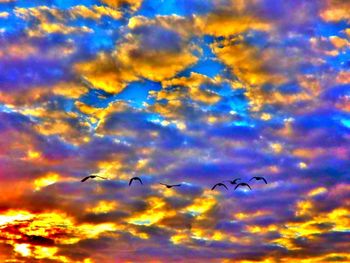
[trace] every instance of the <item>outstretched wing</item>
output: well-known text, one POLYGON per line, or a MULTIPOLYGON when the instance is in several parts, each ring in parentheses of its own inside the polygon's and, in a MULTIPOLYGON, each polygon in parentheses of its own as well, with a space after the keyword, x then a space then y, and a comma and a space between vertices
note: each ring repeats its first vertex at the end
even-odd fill
POLYGON ((244 184, 251 190, 252 190, 250 186, 248 184, 244 184))
POLYGON ((233 189, 236 190, 240 185, 241 187, 241 184, 237 184, 235 188, 233 189))
POLYGON ((236 184, 238 180, 241 180, 241 178, 237 178, 233 180, 233 183, 236 184))
POLYGON ((132 182, 134 179, 135 178, 131 178, 129 181, 129 186, 130 186, 132 182))
POLYGON ((90 176, 88 176, 84 178, 80 181, 83 182, 84 182, 90 178, 90 176))
POLYGON ((173 185, 171 186, 178 187, 176 186, 181 186, 181 184, 175 184, 177 185, 173 185))
POLYGON ((220 184, 223 186, 228 190, 227 186, 224 184, 220 184))
POLYGON ((142 180, 138 177, 136 177, 135 180, 137 180, 142 184, 143 184, 142 180))
POLYGON ((267 183, 267 182, 265 178, 262 178, 262 179, 265 183, 266 185, 267 183))
POLYGON ((216 184, 210 189, 213 190, 214 190, 218 184, 216 184))
POLYGON ((249 181, 254 180, 252 179, 257 179, 257 177, 252 177, 249 181))

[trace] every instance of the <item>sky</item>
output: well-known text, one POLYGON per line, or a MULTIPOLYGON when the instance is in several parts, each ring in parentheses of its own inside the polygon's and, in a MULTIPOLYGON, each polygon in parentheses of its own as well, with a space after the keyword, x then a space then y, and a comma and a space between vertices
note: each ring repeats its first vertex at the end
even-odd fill
POLYGON ((91 263, 138 262, 221 262, 225 263, 274 262, 350 262, 350 45, 350 1, 333 0, 140 0, 0 0, 0 262, 58 263, 63 262, 91 263), (227 183, 228 191, 222 187, 210 190, 215 183, 236 178, 251 185, 252 190, 227 183), (128 187, 129 179, 138 175, 143 181, 143 186, 137 182, 128 187), (93 173, 109 179, 94 178, 81 183, 81 179, 93 173), (168 189, 158 182, 182 185, 168 189), (264 177, 268 182, 249 180, 254 176, 264 177))

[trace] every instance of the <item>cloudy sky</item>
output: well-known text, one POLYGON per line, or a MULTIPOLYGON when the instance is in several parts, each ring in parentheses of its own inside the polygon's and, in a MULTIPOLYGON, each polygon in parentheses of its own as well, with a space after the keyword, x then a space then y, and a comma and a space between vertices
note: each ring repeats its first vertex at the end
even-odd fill
POLYGON ((89 263, 143 262, 350 262, 350 173, 350 2, 341 0, 149 0, 0 0, 0 262, 89 263), (227 183, 229 190, 220 187, 210 190, 215 183, 236 178, 251 185, 252 191, 245 187, 234 190, 234 185, 227 183), (109 179, 80 180, 93 172, 109 179), (132 176, 140 176, 144 184, 127 185, 132 176), (168 189, 158 183, 181 184, 181 187, 168 189), (263 176, 269 182, 248 181, 254 176, 263 176))

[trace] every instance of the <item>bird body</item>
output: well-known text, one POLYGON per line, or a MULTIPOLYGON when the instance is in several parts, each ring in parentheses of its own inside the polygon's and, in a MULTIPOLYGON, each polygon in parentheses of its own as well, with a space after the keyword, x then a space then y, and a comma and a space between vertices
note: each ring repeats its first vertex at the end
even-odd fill
POLYGON ((177 187, 181 186, 181 184, 171 185, 160 183, 159 184, 166 186, 168 188, 177 187))
POLYGON ((218 186, 222 186, 226 188, 228 190, 227 186, 225 184, 221 183, 218 183, 216 184, 210 189, 213 190, 218 186))
POLYGON ((241 180, 241 178, 237 178, 235 179, 231 181, 232 180, 226 180, 222 182, 228 182, 233 185, 238 183, 236 182, 239 180, 241 180))
POLYGON ((93 179, 97 177, 103 179, 107 179, 107 178, 96 175, 90 175, 86 177, 81 180, 81 182, 84 182, 89 179, 93 179))
POLYGON ((141 179, 138 177, 134 177, 132 178, 131 178, 129 182, 129 187, 131 185, 134 180, 138 180, 141 184, 143 184, 141 179))
POLYGON ((246 183, 241 183, 237 184, 237 185, 234 190, 235 190, 240 186, 246 186, 251 190, 252 190, 250 186, 246 183))
POLYGON ((258 180, 256 181, 262 180, 266 183, 264 184, 267 184, 267 182, 265 178, 264 177, 260 177, 254 176, 256 177, 252 177, 249 181, 254 180, 252 179, 258 180))

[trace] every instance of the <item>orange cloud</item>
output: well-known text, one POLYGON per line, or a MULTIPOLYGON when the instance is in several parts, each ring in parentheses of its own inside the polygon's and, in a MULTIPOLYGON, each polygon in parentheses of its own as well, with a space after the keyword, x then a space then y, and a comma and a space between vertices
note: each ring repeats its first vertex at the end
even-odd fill
POLYGON ((350 14, 349 12, 350 8, 350 4, 348 1, 336 0, 327 0, 326 3, 325 7, 321 10, 320 14, 321 18, 328 22, 337 22, 343 20, 350 20, 350 14))
POLYGON ((121 5, 126 4, 130 5, 131 9, 134 11, 138 10, 142 3, 142 0, 101 0, 101 2, 106 4, 114 8, 119 8, 121 5))

